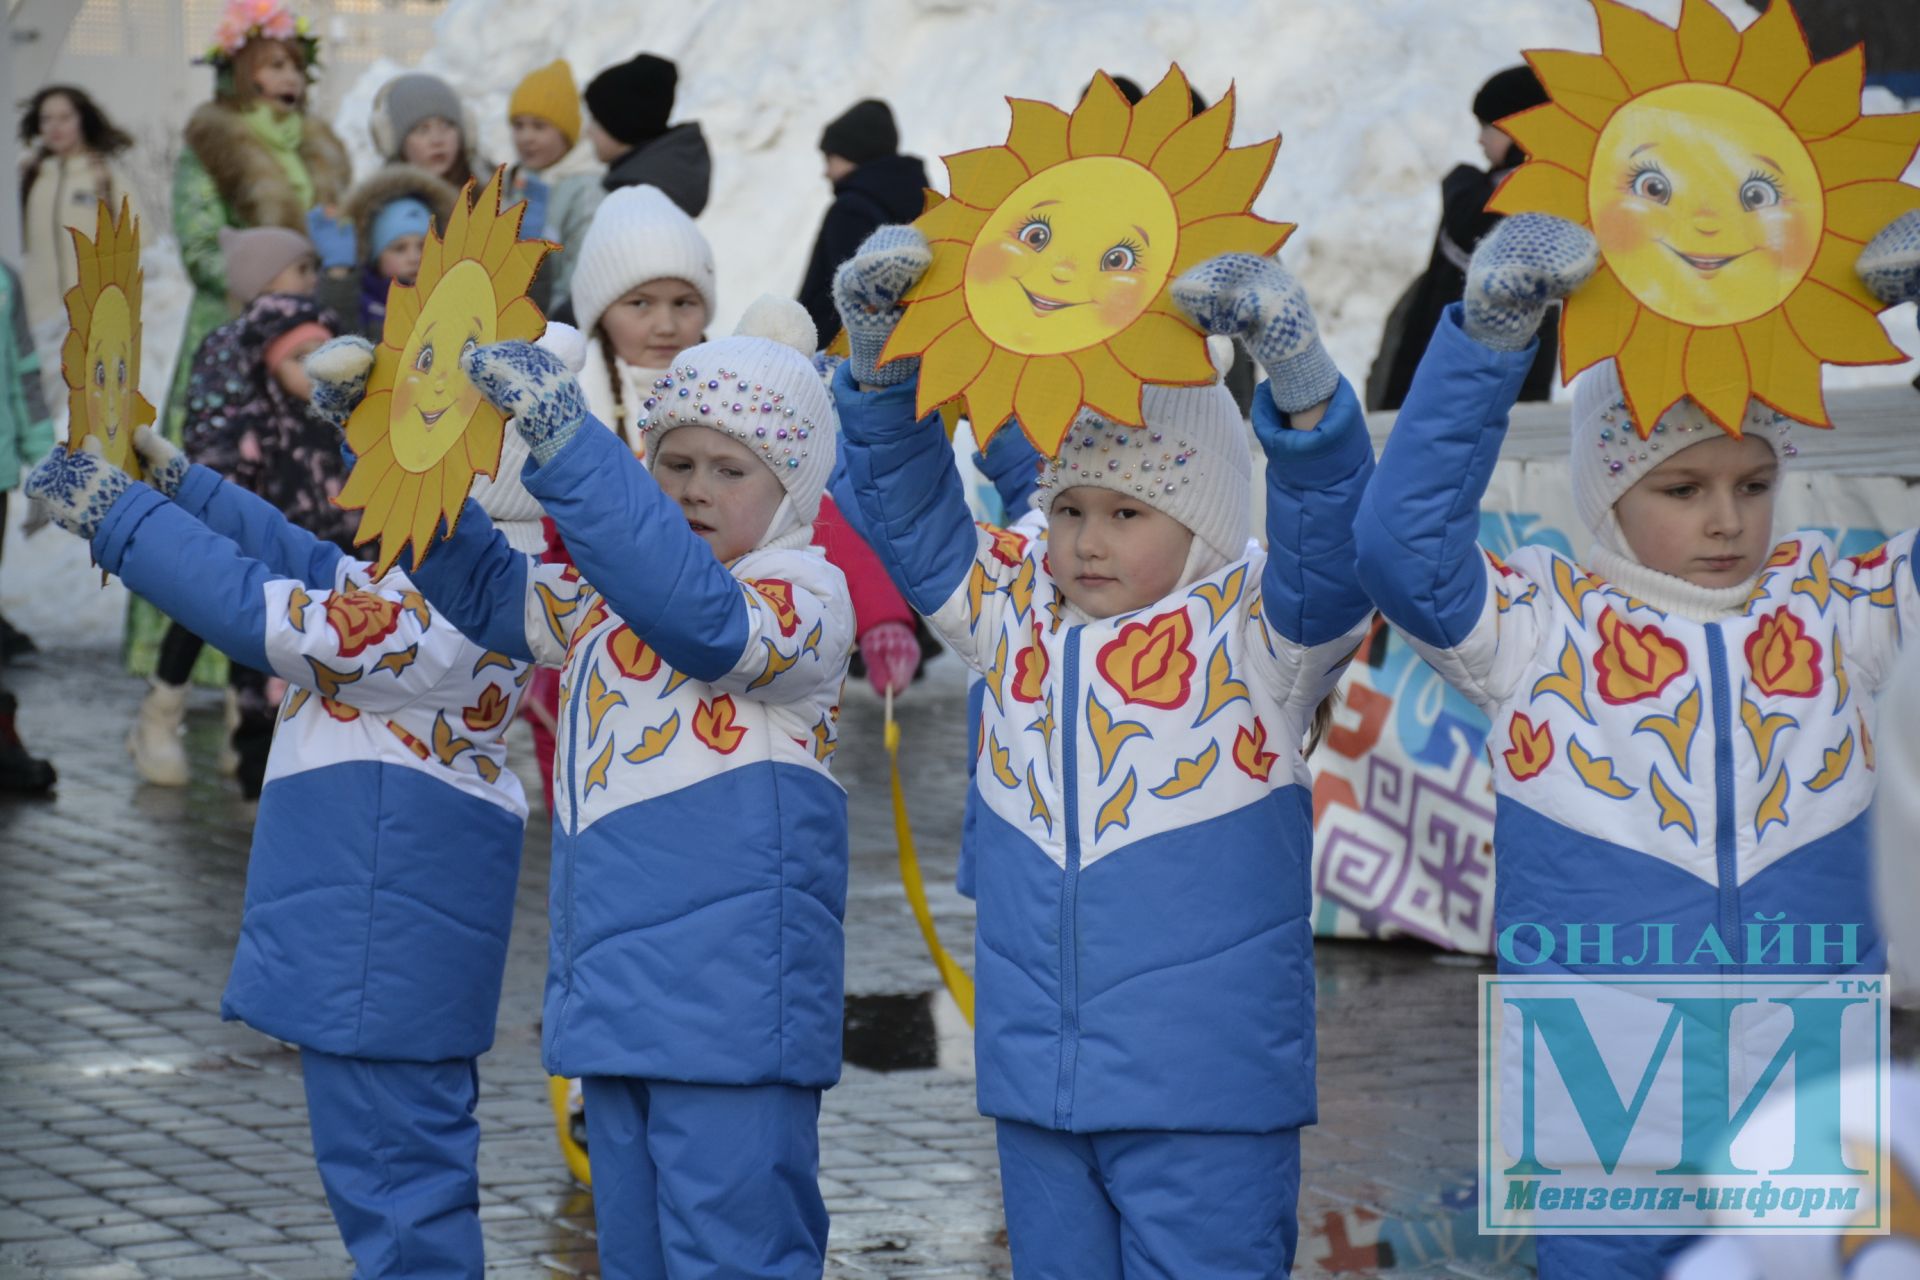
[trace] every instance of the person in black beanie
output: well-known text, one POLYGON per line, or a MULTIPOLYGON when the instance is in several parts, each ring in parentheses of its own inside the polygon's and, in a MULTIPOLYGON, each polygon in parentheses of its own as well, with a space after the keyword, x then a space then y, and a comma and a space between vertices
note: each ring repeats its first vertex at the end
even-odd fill
POLYGON ((821 344, 827 344, 842 326, 830 292, 834 273, 870 233, 882 225, 912 222, 922 211, 927 175, 921 158, 898 154, 898 131, 890 108, 882 101, 866 98, 826 125, 819 144, 825 160, 825 176, 834 189, 834 200, 822 221, 797 298, 813 319, 821 344))
MULTIPOLYGON (((1481 127, 1479 141, 1488 169, 1459 165, 1442 180, 1442 217, 1427 270, 1402 295, 1389 315, 1378 355, 1367 380, 1366 403, 1369 410, 1398 410, 1405 398, 1421 359, 1446 307, 1464 296, 1466 266, 1476 244, 1501 220, 1484 208, 1498 185, 1528 158, 1513 138, 1498 127, 1499 120, 1547 103, 1547 95, 1530 66, 1518 65, 1495 74, 1478 90, 1471 107, 1481 127)), ((1557 317, 1551 317, 1539 330, 1539 351, 1522 386, 1520 400, 1550 400, 1557 364, 1557 317)))
POLYGON ((607 191, 644 184, 658 187, 688 215, 696 218, 705 208, 710 194, 712 162, 708 145, 697 121, 670 126, 678 75, 674 62, 650 53, 642 53, 630 60, 602 71, 588 85, 583 96, 591 118, 586 131, 600 160, 609 166, 602 183, 607 191))

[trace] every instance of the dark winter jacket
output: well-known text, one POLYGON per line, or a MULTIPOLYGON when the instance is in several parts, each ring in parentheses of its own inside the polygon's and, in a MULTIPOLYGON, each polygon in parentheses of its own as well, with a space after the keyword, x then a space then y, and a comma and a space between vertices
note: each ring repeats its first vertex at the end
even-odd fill
POLYGON ((357 322, 357 331, 377 343, 381 340, 389 282, 378 273, 378 250, 371 244, 373 223, 380 213, 397 199, 412 198, 426 205, 432 212, 436 230, 444 235, 460 193, 452 184, 408 163, 393 161, 353 188, 346 199, 344 213, 354 226, 360 271, 324 278, 319 299, 341 317, 357 322))
POLYGON ((921 214, 928 178, 921 158, 895 154, 864 163, 834 184, 835 197, 821 224, 798 297, 814 321, 821 346, 827 345, 842 326, 831 297, 832 276, 838 266, 852 256, 866 237, 880 225, 911 222, 921 214))
POLYGON ((658 187, 691 217, 697 217, 707 205, 711 185, 712 161, 708 145, 698 123, 689 121, 632 150, 612 164, 601 182, 607 191, 644 184, 658 187))
POLYGON ((318 322, 335 334, 343 332, 339 321, 312 298, 288 294, 267 294, 255 300, 242 315, 213 331, 195 354, 189 374, 184 444, 190 459, 214 470, 273 505, 294 524, 321 539, 347 548, 355 520, 331 502, 345 480, 345 468, 334 429, 311 416, 306 405, 290 396, 265 366, 266 349, 276 338, 303 324, 318 322))
MULTIPOLYGON (((1368 409, 1397 410, 1406 398, 1416 370, 1447 305, 1463 299, 1466 268, 1477 243, 1502 219, 1484 207, 1510 168, 1490 172, 1460 164, 1442 180, 1442 216, 1428 268, 1406 291, 1390 316, 1367 388, 1368 409)), ((1541 328, 1539 350, 1520 392, 1520 400, 1549 400, 1557 357, 1557 310, 1541 328)))

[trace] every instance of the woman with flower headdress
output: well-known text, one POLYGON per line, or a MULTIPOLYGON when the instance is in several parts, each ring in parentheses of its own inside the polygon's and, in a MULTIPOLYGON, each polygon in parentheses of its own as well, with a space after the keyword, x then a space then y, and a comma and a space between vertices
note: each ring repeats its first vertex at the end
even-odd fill
MULTIPOLYGON (((282 0, 229 0, 203 61, 215 69, 214 95, 189 118, 174 176, 172 199, 174 229, 194 291, 163 423, 165 437, 177 443, 185 426, 187 374, 200 343, 232 315, 219 238, 222 229, 279 226, 306 233, 309 210, 338 205, 351 181, 350 163, 342 142, 322 120, 306 116, 307 91, 318 66, 318 37, 282 0)), ((143 779, 161 785, 185 785, 188 770, 178 733, 184 715, 185 685, 193 675, 208 683, 224 683, 224 666, 217 653, 202 654, 199 640, 136 600, 130 607, 125 649, 129 669, 155 678, 128 744, 143 779)))

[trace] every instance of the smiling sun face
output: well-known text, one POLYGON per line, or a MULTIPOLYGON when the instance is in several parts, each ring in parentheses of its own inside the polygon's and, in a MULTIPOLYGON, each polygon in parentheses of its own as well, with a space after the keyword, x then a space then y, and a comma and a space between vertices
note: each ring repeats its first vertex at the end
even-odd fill
POLYGON ((1920 114, 1861 116, 1864 63, 1860 48, 1815 65, 1790 4, 1776 3, 1742 33, 1708 0, 1683 0, 1677 29, 1611 0, 1592 0, 1600 26, 1602 54, 1531 50, 1527 55, 1550 95, 1549 103, 1499 122, 1531 156, 1501 187, 1487 207, 1495 213, 1544 212, 1592 228, 1604 259, 1592 279, 1566 302, 1561 321, 1561 367, 1566 380, 1603 359, 1616 359, 1636 430, 1644 439, 1667 408, 1688 396, 1730 434, 1738 435, 1751 398, 1805 423, 1830 426, 1821 393, 1821 363, 1878 364, 1904 360, 1875 317, 1882 308, 1853 272, 1864 243, 1902 212, 1920 206, 1920 190, 1898 181, 1920 142, 1920 114))
POLYGON ((920 356, 919 414, 963 399, 981 445, 1013 415, 1036 446, 1051 456, 1084 405, 1117 423, 1140 425, 1142 384, 1196 385, 1214 377, 1203 336, 1187 322, 1167 293, 1168 282, 1193 265, 1224 252, 1271 254, 1293 229, 1248 212, 1271 167, 1280 139, 1230 149, 1235 96, 1231 89, 1214 108, 1193 117, 1187 81, 1177 67, 1133 107, 1104 73, 1071 114, 1039 101, 1011 100, 1012 122, 1006 143, 946 157, 953 194, 916 220, 934 252, 930 270, 905 297, 906 311, 881 360, 920 356))
POLYGON ((355 542, 381 541, 375 568, 385 574, 409 542, 419 563, 443 520, 450 535, 475 475, 498 472, 505 419, 466 378, 461 357, 473 347, 511 339, 534 341, 545 329, 545 320, 525 294, 542 257, 555 246, 517 239, 524 203, 503 215, 499 209, 501 172, 475 197, 470 183, 457 204, 443 238, 429 232, 415 284, 391 286, 385 323, 366 394, 347 424, 348 445, 358 458, 336 502, 344 509, 363 511, 355 542))
POLYGON ((155 410, 138 392, 142 277, 139 267, 139 227, 124 201, 117 222, 103 202, 98 208, 96 237, 90 241, 75 228, 73 235, 79 268, 79 282, 64 298, 72 328, 62 349, 63 374, 69 393, 70 448, 78 448, 87 435, 101 439, 107 461, 137 478, 143 477, 139 456, 131 446, 135 429, 155 421, 155 410))

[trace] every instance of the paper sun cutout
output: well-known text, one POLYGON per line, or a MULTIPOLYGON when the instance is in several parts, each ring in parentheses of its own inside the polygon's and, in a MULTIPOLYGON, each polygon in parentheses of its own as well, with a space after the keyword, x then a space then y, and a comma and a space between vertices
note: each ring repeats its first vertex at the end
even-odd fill
POLYGON ((96 236, 90 242, 78 228, 70 228, 78 261, 78 283, 64 296, 71 327, 62 349, 62 371, 68 391, 69 415, 68 449, 77 449, 88 435, 100 438, 107 462, 138 479, 145 475, 131 442, 136 429, 155 421, 156 411, 139 392, 141 337, 140 319, 143 275, 140 269, 139 223, 123 199, 117 221, 105 202, 98 204, 96 236))
POLYGON ((1920 205, 1920 190, 1897 181, 1920 144, 1920 114, 1861 116, 1864 58, 1860 47, 1815 65, 1791 5, 1779 0, 1742 33, 1708 0, 1684 0, 1677 29, 1611 0, 1594 0, 1603 52, 1528 51, 1551 102, 1499 122, 1532 157, 1504 182, 1487 207, 1496 213, 1544 212, 1593 229, 1603 264, 1564 307, 1560 344, 1563 378, 1614 357, 1640 438, 1678 399, 1689 396, 1724 430, 1737 437, 1750 396, 1804 423, 1829 427, 1821 390, 1821 363, 1876 364, 1905 360, 1875 318, 1882 307, 1855 276, 1854 263, 1863 244, 1895 217, 1920 205))
POLYGON ((1071 114, 1042 102, 1014 99, 1007 143, 947 156, 952 196, 915 220, 933 248, 933 265, 905 298, 907 309, 881 360, 920 356, 919 414, 964 396, 977 441, 983 445, 1013 414, 1036 446, 1051 457, 1084 405, 1117 423, 1140 425, 1142 383, 1197 385, 1214 378, 1203 335, 1189 324, 1167 293, 1168 282, 1193 265, 1224 252, 1271 254, 1294 229, 1248 212, 1270 171, 1280 139, 1229 149, 1236 94, 1195 117, 1185 77, 1176 66, 1134 107, 1102 73, 1071 114))
POLYGON ((357 459, 337 500, 341 508, 363 511, 354 542, 381 541, 376 567, 383 575, 411 542, 416 564, 423 559, 442 520, 450 536, 476 474, 497 474, 505 419, 466 378, 460 359, 467 348, 512 339, 535 341, 545 330, 545 319, 526 293, 541 260, 555 246, 517 238, 525 204, 500 211, 501 169, 475 198, 470 182, 457 203, 443 237, 429 232, 415 284, 391 286, 383 332, 365 395, 346 425, 347 442, 357 459))

